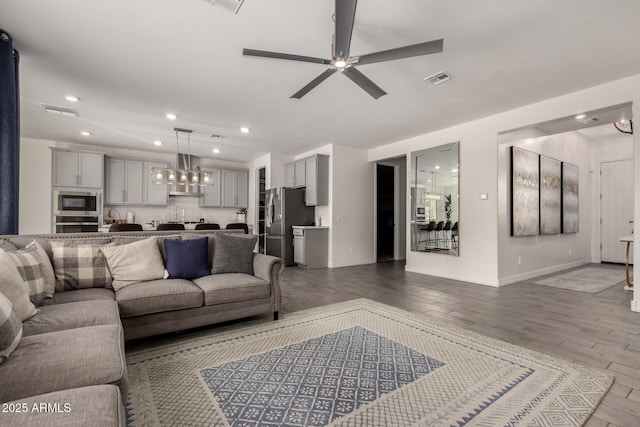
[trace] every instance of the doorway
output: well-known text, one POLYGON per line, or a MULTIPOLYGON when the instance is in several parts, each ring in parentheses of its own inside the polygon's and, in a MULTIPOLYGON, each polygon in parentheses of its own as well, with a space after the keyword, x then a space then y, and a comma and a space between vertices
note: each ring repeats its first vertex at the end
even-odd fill
POLYGON ((398 158, 387 159, 376 162, 375 177, 375 233, 375 249, 377 262, 382 262, 406 259, 406 243, 407 203, 406 194, 407 190, 406 181, 407 170, 406 165, 406 155, 398 158))
POLYGON ((395 227, 394 208, 395 203, 394 196, 395 181, 394 176, 394 167, 380 164, 377 164, 377 258, 377 262, 382 262, 394 260, 394 231, 395 227))
POLYGON ((633 187, 633 160, 602 162, 600 171, 601 179, 601 262, 625 263, 625 245, 619 241, 620 237, 631 235, 632 229, 634 196, 633 187))

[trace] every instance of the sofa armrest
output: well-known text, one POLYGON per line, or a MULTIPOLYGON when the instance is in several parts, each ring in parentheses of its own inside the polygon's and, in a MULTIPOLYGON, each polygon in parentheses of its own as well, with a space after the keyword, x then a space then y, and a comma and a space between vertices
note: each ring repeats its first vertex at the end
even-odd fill
POLYGON ((279 312, 281 305, 281 293, 279 281, 279 276, 284 270, 284 265, 282 259, 272 256, 258 253, 254 253, 253 262, 254 276, 269 282, 271 286, 272 306, 274 314, 275 313, 279 312))

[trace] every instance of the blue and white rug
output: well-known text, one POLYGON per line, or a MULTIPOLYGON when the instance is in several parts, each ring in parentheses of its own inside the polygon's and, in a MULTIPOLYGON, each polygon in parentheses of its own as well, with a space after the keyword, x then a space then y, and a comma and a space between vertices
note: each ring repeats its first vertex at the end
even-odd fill
POLYGON ((424 317, 371 301, 361 299, 290 314, 278 321, 227 332, 212 334, 153 349, 136 351, 128 356, 130 391, 127 407, 128 426, 323 426, 528 425, 542 426, 581 425, 586 421, 612 383, 612 379, 599 371, 479 335, 448 324, 435 323, 424 317))

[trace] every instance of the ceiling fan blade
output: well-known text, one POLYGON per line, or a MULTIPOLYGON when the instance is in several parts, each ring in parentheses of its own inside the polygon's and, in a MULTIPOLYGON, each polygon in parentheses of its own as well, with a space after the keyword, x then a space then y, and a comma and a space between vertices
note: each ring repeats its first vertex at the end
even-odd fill
POLYGON ((257 50, 253 49, 249 49, 243 48, 243 56, 252 56, 269 58, 278 59, 298 61, 315 63, 329 65, 327 64, 331 64, 331 61, 327 59, 305 56, 290 54, 267 51, 257 50))
POLYGON ((301 89, 289 98, 294 98, 299 99, 301 98, 333 74, 337 71, 335 68, 328 68, 321 74, 301 89))
POLYGON ((335 58, 341 58, 345 59, 349 58, 349 53, 354 23, 357 0, 335 0, 335 32, 334 55, 335 58))
POLYGON ((435 53, 439 53, 443 51, 443 39, 440 39, 431 41, 389 50, 363 55, 357 58, 357 64, 360 65, 386 61, 399 59, 435 53))
POLYGON ((362 73, 352 66, 344 69, 343 74, 354 82, 373 97, 374 99, 378 99, 382 96, 387 94, 386 92, 369 79, 362 73))

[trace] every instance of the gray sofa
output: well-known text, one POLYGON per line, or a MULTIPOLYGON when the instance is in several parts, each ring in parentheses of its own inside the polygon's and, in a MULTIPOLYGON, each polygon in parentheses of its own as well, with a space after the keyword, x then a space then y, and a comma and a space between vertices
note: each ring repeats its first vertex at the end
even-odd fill
MULTIPOLYGON (((123 402, 127 394, 126 362, 124 348, 124 341, 268 313, 277 320, 281 302, 279 276, 283 268, 281 259, 261 254, 253 254, 253 276, 242 273, 215 274, 192 280, 169 279, 135 283, 115 291, 105 288, 92 288, 57 292, 39 308, 39 313, 23 322, 23 336, 17 348, 0 367, 0 402, 12 411, 0 413, 0 425, 77 426, 92 425, 117 426, 125 425, 123 402), (48 410, 34 412, 34 404, 48 410)), ((8 250, 23 248, 35 239, 42 245, 52 260, 51 240, 59 240, 82 244, 120 244, 156 236, 165 262, 166 258, 162 245, 164 239, 183 239, 211 236, 215 233, 238 231, 209 231, 64 234, 28 236, 0 236, 0 246, 8 250)), ((210 261, 213 245, 209 238, 210 261)))

